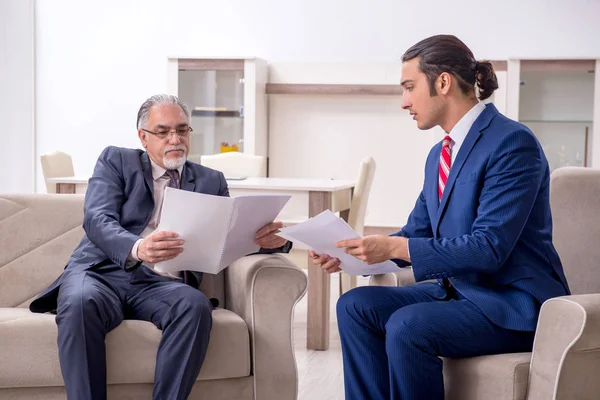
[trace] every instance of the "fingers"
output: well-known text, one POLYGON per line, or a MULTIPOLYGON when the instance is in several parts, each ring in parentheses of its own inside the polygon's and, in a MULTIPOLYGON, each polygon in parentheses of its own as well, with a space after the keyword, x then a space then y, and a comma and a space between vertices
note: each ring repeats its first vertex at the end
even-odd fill
POLYGON ((324 255, 319 255, 315 253, 312 251, 310 251, 309 254, 310 255, 312 264, 316 265, 320 265, 326 262, 330 257, 328 255, 322 254, 324 255))
POLYGON ((283 227, 283 223, 279 221, 277 221, 269 224, 260 229, 255 235, 255 239, 259 239, 265 237, 283 227))
POLYGON ((180 236, 177 233, 168 231, 155 231, 157 232, 153 232, 150 236, 152 236, 153 240, 158 241, 169 239, 174 239, 180 236))
POLYGON ((340 265, 341 265, 340 261, 336 258, 333 258, 321 265, 321 268, 327 272, 331 274, 332 273, 337 272, 341 270, 340 265))
POLYGON ((179 236, 176 232, 162 231, 156 231, 147 237, 144 241, 145 246, 149 249, 164 249, 182 246, 186 242, 182 239, 176 240, 179 236))
POLYGON ((269 236, 256 240, 254 242, 264 248, 275 248, 283 246, 287 241, 287 240, 278 236, 274 235, 269 235, 269 236))
POLYGON ((352 255, 358 258, 364 254, 363 249, 359 247, 348 247, 344 250, 346 254, 352 255))
POLYGON ((260 240, 257 244, 261 247, 267 249, 272 249, 281 247, 285 245, 287 241, 287 240, 281 238, 277 239, 264 242, 260 240))
POLYGON ((151 263, 157 263, 162 261, 166 261, 174 258, 183 252, 183 248, 176 248, 172 249, 166 250, 161 250, 149 252, 144 261, 151 263))
POLYGON ((342 270, 340 266, 338 265, 336 266, 335 266, 326 270, 329 274, 337 272, 340 272, 342 270))
POLYGON ((358 247, 361 245, 362 241, 362 239, 352 239, 348 240, 343 240, 336 243, 336 247, 340 248, 345 247, 358 247))
POLYGON ((153 241, 148 244, 148 248, 150 249, 157 250, 161 250, 174 248, 183 246, 185 242, 182 240, 167 240, 165 241, 153 241))

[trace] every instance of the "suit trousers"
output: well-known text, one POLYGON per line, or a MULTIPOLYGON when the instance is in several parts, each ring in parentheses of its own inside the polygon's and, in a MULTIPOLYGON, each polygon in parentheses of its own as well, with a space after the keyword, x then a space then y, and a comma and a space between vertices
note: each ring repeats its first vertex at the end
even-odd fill
POLYGON ((342 348, 346 399, 353 400, 377 399, 428 400, 444 400, 444 388, 441 357, 460 358, 503 353, 532 351, 534 332, 508 330, 495 325, 485 316, 477 306, 456 292, 454 288, 430 282, 425 282, 413 286, 401 287, 358 287, 344 294, 337 303, 337 316, 342 348))
POLYGON ((149 321, 163 332, 157 354, 153 395, 153 399, 186 399, 198 375, 207 351, 212 323, 212 304, 202 292, 180 281, 159 275, 143 265, 127 271, 112 263, 83 271, 65 271, 58 296, 57 314, 59 359, 68 399, 77 400, 107 399, 106 353, 105 340, 106 334, 115 328, 125 319, 149 321))

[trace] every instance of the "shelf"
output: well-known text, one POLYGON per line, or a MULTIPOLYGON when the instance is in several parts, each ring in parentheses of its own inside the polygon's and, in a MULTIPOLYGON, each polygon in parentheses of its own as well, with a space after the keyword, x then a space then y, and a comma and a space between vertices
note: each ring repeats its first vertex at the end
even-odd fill
POLYGON ((266 83, 266 93, 271 94, 313 95, 366 95, 401 96, 403 90, 400 85, 366 84, 294 84, 266 83))
POLYGON ((191 115, 194 117, 242 117, 239 111, 230 110, 226 111, 222 111, 218 110, 217 111, 207 110, 192 110, 191 115))
POLYGON ((519 122, 526 124, 527 123, 550 123, 555 124, 566 123, 570 123, 593 124, 593 121, 589 120, 520 120, 519 122))
POLYGON ((551 71, 566 72, 594 72, 595 68, 596 60, 590 59, 567 59, 559 60, 555 59, 549 60, 534 60, 520 59, 520 72, 547 72, 551 71))
POLYGON ((212 70, 221 71, 244 71, 244 59, 178 59, 178 71, 187 70, 214 71, 212 70))

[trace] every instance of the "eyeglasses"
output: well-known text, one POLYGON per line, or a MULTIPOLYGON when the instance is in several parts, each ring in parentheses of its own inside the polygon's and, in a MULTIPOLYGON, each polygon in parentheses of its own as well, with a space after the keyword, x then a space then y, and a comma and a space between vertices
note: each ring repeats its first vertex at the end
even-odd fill
POLYGON ((157 132, 155 132, 145 129, 141 128, 142 131, 155 135, 156 137, 160 139, 164 139, 168 137, 171 132, 175 132, 175 134, 181 138, 187 138, 193 130, 192 127, 187 126, 189 127, 183 127, 172 130, 161 130, 157 132))

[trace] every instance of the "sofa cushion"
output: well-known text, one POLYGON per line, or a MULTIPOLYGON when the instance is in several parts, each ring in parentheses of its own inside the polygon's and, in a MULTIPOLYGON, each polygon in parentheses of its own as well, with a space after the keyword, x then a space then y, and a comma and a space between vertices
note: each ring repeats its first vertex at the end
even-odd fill
MULTIPOLYGON (((0 388, 43 386, 63 386, 63 381, 58 360, 57 339, 57 330, 54 314, 35 314, 24 308, 0 308, 0 370, 0 388)), ((153 383, 156 354, 162 332, 152 324, 144 321, 126 320, 106 336, 108 384, 133 383, 153 383)), ((248 327, 242 318, 230 311, 216 308, 213 312, 213 325, 207 355, 198 380, 245 377, 250 375, 250 343, 248 327)))
POLYGON ((516 400, 524 400, 526 396, 531 353, 514 353, 484 356, 462 359, 444 359, 444 379, 446 399, 451 400, 507 399, 516 400))

